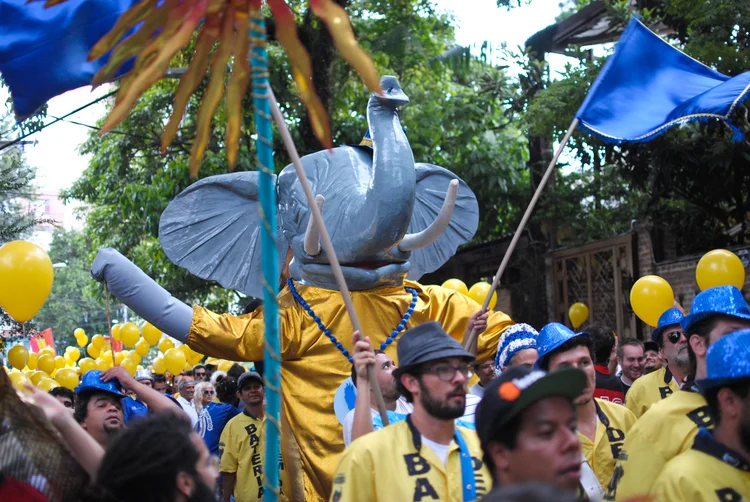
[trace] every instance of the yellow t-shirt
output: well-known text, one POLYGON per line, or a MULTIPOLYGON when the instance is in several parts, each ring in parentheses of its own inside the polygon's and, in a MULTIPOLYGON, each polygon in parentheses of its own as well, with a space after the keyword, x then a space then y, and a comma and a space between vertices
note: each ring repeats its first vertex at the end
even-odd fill
POLYGON ((698 501, 737 502, 750 499, 750 466, 747 459, 714 440, 710 433, 703 429, 696 438, 693 448, 679 455, 668 462, 654 484, 652 493, 657 501, 698 501))
MULTIPOLYGON (((385 502, 407 500, 463 502, 463 484, 459 448, 454 440, 449 447, 445 465, 430 447, 422 444, 421 436, 409 418, 357 439, 341 455, 333 480, 333 489, 330 502, 385 502)), ((472 458, 477 499, 483 498, 492 488, 491 476, 482 460, 482 452, 476 432, 461 428, 457 428, 467 446, 472 458)))
POLYGON ((622 405, 599 399, 595 399, 598 417, 594 442, 578 431, 578 436, 581 442, 581 448, 584 455, 597 477, 602 487, 606 488, 614 472, 615 464, 627 434, 636 422, 634 415, 622 405))
POLYGON ((643 376, 635 380, 626 395, 625 406, 634 414, 636 418, 640 418, 652 405, 679 390, 679 384, 676 382, 668 368, 665 367, 643 376))
POLYGON ((608 487, 608 492, 605 500, 625 500, 639 496, 650 494, 655 481, 668 461, 691 448, 699 427, 713 428, 713 424, 704 398, 693 386, 687 387, 656 403, 639 419, 629 432, 608 487))
MULTIPOLYGON (((263 499, 263 468, 265 461, 265 419, 260 420, 245 413, 241 413, 230 420, 225 427, 221 435, 219 446, 221 458, 220 472, 236 473, 236 482, 234 490, 235 502, 257 502, 263 499)), ((280 481, 282 496, 287 479, 283 462, 280 458, 280 481)))
MULTIPOLYGON (((332 478, 338 457, 344 450, 343 429, 334 412, 334 397, 339 387, 351 374, 351 364, 320 329, 317 323, 295 300, 286 286, 279 295, 282 372, 282 412, 288 422, 291 438, 299 448, 299 456, 304 477, 304 497, 307 502, 327 500, 331 494, 332 478)), ((406 280, 403 286, 387 286, 365 291, 351 291, 351 298, 365 332, 375 348, 385 342, 409 308, 413 297, 404 287, 416 288, 418 300, 406 327, 410 328, 429 321, 439 321, 445 331, 460 340, 466 330, 469 317, 480 309, 480 305, 460 293, 437 286, 425 286, 406 280)), ((192 322, 188 336, 188 345, 202 354, 233 360, 249 361, 263 359, 265 327, 262 307, 247 315, 218 314, 194 305, 192 322)), ((351 337, 353 329, 339 292, 297 283, 296 290, 344 348, 352 352, 351 337)), ((486 360, 496 351, 499 337, 513 322, 505 313, 493 311, 488 315, 487 328, 478 339, 479 360, 486 360)), ((385 351, 391 358, 397 359, 398 338, 385 351)))

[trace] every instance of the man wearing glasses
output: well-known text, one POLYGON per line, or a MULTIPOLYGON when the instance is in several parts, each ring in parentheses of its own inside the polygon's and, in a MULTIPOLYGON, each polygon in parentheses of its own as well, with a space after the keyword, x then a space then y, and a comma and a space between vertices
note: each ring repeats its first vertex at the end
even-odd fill
POLYGON ((409 499, 454 501, 475 500, 484 496, 491 488, 491 476, 482 460, 482 452, 476 434, 456 426, 454 420, 462 416, 466 406, 467 384, 472 375, 471 366, 474 357, 444 331, 438 322, 429 322, 407 330, 399 339, 397 349, 400 366, 393 371, 398 389, 414 407, 413 412, 404 420, 357 439, 341 456, 335 475, 331 501, 351 501, 403 500, 406 493, 409 499))
POLYGON ((684 316, 681 311, 676 308, 671 308, 660 316, 657 328, 651 333, 651 340, 658 345, 661 358, 667 361, 667 366, 658 369, 634 381, 627 394, 626 407, 639 419, 653 404, 676 392, 688 373, 689 364, 688 349, 688 343, 680 324, 684 316))

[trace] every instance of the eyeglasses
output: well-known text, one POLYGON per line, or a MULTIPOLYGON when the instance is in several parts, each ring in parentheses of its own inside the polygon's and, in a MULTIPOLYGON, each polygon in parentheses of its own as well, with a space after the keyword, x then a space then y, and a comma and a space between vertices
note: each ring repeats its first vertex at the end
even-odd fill
POLYGON ((435 373, 441 381, 449 382, 453 380, 457 372, 459 372, 465 377, 470 379, 473 375, 470 365, 454 366, 443 364, 431 367, 420 370, 424 373, 435 373))
POLYGON ((214 395, 215 393, 215 391, 213 390, 204 390, 203 393, 203 395, 214 395))
POLYGON ((683 335, 682 331, 674 331, 667 334, 667 339, 670 343, 675 344, 677 344, 682 337, 683 335))

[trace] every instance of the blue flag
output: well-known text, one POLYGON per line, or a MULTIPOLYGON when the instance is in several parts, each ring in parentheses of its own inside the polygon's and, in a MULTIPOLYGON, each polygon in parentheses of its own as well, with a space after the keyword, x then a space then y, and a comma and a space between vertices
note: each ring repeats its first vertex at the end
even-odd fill
POLYGON ((97 71, 106 63, 107 55, 94 62, 87 62, 88 53, 95 43, 113 27, 119 16, 139 0, 72 0, 46 9, 43 1, 27 4, 27 0, 0 0, 0 73, 10 89, 16 116, 21 119, 31 115, 49 99, 59 94, 89 84, 97 71))
POLYGON ((623 33, 613 55, 608 59, 576 115, 580 122, 580 127, 612 143, 649 141, 674 125, 693 120, 704 121, 714 119, 724 120, 733 130, 735 142, 742 140, 742 132, 731 124, 730 117, 737 106, 747 98, 750 91, 750 71, 732 78, 713 70, 671 46, 650 30, 637 19, 633 19, 623 33))

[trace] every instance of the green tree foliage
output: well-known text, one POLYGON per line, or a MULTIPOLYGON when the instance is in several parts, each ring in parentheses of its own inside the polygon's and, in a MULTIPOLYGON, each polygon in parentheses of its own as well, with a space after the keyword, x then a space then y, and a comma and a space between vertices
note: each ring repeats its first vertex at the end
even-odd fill
MULTIPOLYGON (((465 180, 477 192, 482 218, 477 240, 484 240, 506 233, 517 218, 519 201, 528 198, 528 177, 523 166, 526 159, 525 141, 513 124, 515 111, 509 105, 516 92, 501 70, 478 58, 467 58, 464 50, 455 48, 452 18, 438 12, 428 0, 340 1, 349 11, 359 42, 372 56, 381 73, 397 75, 411 102, 401 116, 418 162, 430 162, 450 168, 465 180)), ((205 86, 191 99, 182 129, 164 157, 159 154, 159 133, 170 113, 176 81, 164 79, 146 93, 129 118, 112 133, 100 138, 94 134, 80 149, 93 157, 81 179, 64 196, 85 202, 89 207, 85 233, 92 255, 101 247, 111 246, 121 251, 164 287, 183 300, 224 311, 237 304, 238 296, 194 277, 170 263, 160 248, 158 237, 159 215, 176 195, 194 181, 188 177, 187 162, 195 128, 197 109, 205 86)), ((290 2, 300 15, 298 22, 300 38, 312 55, 315 87, 330 115, 335 144, 358 143, 367 129, 366 106, 368 94, 352 69, 336 55, 326 30, 307 10, 308 2, 290 2)), ((286 57, 275 43, 269 44, 272 86, 286 116, 301 155, 322 149, 310 132, 304 110, 295 94, 286 57)), ((225 121, 220 110, 199 176, 203 177, 227 172, 223 146, 225 121)), ((250 104, 247 100, 238 170, 254 170, 253 128, 250 104)), ((288 163, 288 157, 277 137, 275 143, 277 172, 288 163)))
MULTIPOLYGON (((558 228, 566 227, 561 236, 561 244, 576 244, 612 235, 627 229, 631 220, 646 218, 676 236, 679 253, 699 252, 710 248, 746 243, 750 235, 748 224, 750 205, 750 141, 732 142, 732 132, 721 122, 683 124, 648 143, 612 147, 591 136, 575 133, 570 145, 577 166, 575 175, 558 176, 554 194, 546 201, 541 217, 559 216, 558 228), (744 231, 733 237, 726 234, 728 228, 744 223, 744 231)), ((641 13, 648 24, 673 33, 667 39, 686 53, 728 75, 734 76, 750 68, 750 32, 745 21, 750 15, 750 3, 743 0, 661 0, 649 3, 650 9, 641 13)), ((525 121, 531 133, 560 139, 602 65, 603 57, 568 65, 560 80, 552 82, 529 103, 525 121)), ((611 17, 624 26, 630 16, 624 2, 608 1, 611 17)), ((732 120, 746 135, 750 133, 746 106, 738 106, 732 120)))
POLYGON ((59 229, 54 232, 48 255, 56 267, 53 288, 45 304, 34 319, 40 330, 52 327, 58 351, 63 350, 68 345, 77 346, 72 332, 77 328, 83 328, 90 337, 95 333, 108 334, 107 322, 101 286, 97 291, 91 288, 91 279, 88 259, 89 246, 82 232, 59 229))

